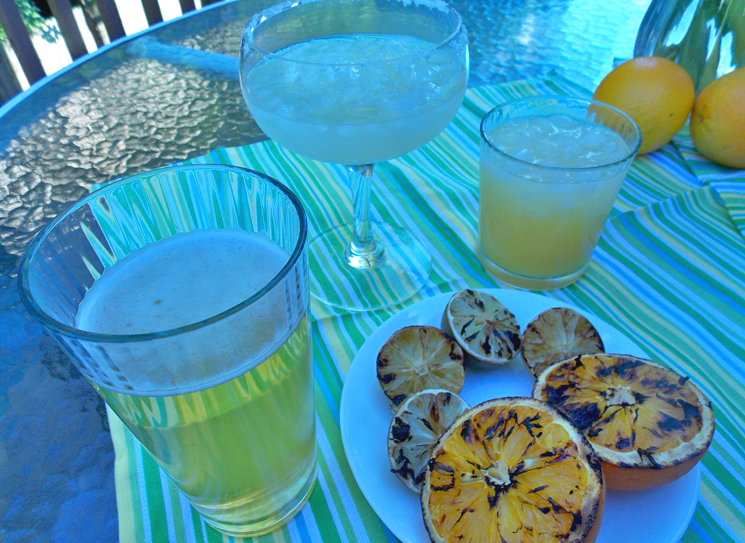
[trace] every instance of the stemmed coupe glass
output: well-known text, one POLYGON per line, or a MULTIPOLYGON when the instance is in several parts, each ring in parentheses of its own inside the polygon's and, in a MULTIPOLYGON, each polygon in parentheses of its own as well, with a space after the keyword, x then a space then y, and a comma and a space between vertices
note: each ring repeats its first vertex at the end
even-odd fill
POLYGON ((468 79, 468 36, 459 14, 441 0, 301 0, 282 3, 255 15, 243 30, 240 60, 240 82, 249 109, 262 131, 282 146, 308 158, 346 166, 352 191, 353 221, 320 234, 310 243, 311 291, 316 298, 333 306, 357 311, 385 307, 406 300, 423 286, 431 269, 431 257, 425 245, 403 228, 371 221, 370 194, 374 163, 392 159, 414 150, 431 140, 452 120, 462 102, 468 79))

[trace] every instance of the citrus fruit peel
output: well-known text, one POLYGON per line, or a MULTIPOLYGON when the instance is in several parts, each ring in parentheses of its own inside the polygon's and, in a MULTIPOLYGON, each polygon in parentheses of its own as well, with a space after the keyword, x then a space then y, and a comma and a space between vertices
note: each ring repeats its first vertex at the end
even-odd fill
POLYGON ((419 392, 408 397, 399 407, 390 425, 388 435, 388 449, 391 471, 403 482, 406 487, 418 493, 421 487, 423 472, 435 443, 448 427, 465 411, 469 408, 468 404, 456 394, 443 389, 433 389, 419 392))
POLYGON ((572 309, 556 307, 542 312, 538 315, 526 326, 522 336, 520 350, 522 359, 529 371, 535 376, 539 375, 546 367, 554 363, 583 354, 593 354, 604 351, 604 345, 599 333, 588 319, 572 309))
POLYGON ((465 378, 463 354, 461 347, 454 341, 440 330, 431 326, 407 326, 395 332, 379 351, 376 362, 378 380, 384 392, 395 409, 411 395, 426 389, 444 389, 458 394, 462 388, 465 378))
POLYGON ((707 399, 688 378, 649 360, 626 355, 595 354, 579 356, 550 366, 539 375, 534 386, 533 397, 546 401, 564 413, 585 433, 601 461, 608 488, 619 490, 643 490, 671 482, 685 474, 704 456, 712 440, 715 425, 713 412, 707 399))
POLYGON ((516 318, 499 300, 484 292, 467 289, 456 292, 450 299, 443 313, 441 325, 443 331, 452 337, 463 349, 466 363, 481 366, 501 365, 512 359, 520 348, 520 330, 516 318))
POLYGON ((694 85, 690 76, 683 67, 666 58, 651 56, 644 56, 631 59, 617 66, 603 78, 593 94, 593 99, 614 106, 629 115, 638 125, 642 135, 642 141, 638 154, 640 155, 656 150, 670 141, 685 123, 693 106, 694 100, 694 85))
POLYGON ((483 543, 489 541, 512 543, 529 541, 578 543, 594 541, 600 526, 605 495, 601 465, 588 440, 564 415, 544 402, 529 398, 508 397, 489 400, 467 411, 456 420, 437 442, 426 468, 421 495, 425 525, 433 542, 483 543))
POLYGON ((745 67, 741 67, 718 78, 705 87, 694 103, 690 123, 690 134, 695 147, 705 157, 728 167, 745 169, 745 67))

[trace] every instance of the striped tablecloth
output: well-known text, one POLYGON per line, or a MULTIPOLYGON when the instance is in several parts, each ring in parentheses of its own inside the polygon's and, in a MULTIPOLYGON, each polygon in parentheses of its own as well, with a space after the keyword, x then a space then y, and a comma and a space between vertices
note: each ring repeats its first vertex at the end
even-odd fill
MULTIPOLYGON (((745 173, 717 167, 695 153, 685 128, 673 143, 654 153, 635 159, 585 276, 568 288, 544 293, 589 311, 625 333, 656 360, 690 376, 711 399, 716 415, 717 429, 712 446, 702 462, 701 497, 683 542, 745 542, 745 229, 745 173)), ((399 159, 376 165, 373 186, 373 219, 407 226, 426 243, 433 256, 432 272, 423 290, 403 305, 457 289, 501 286, 484 271, 475 254, 477 239, 479 123, 486 111, 509 99, 530 94, 567 94, 587 97, 588 91, 558 77, 470 89, 457 116, 441 135, 424 147, 399 159)), ((339 408, 344 379, 356 352, 373 331, 403 306, 363 313, 350 313, 313 303, 312 310, 319 478, 309 502, 295 519, 274 533, 255 539, 275 542, 396 541, 368 505, 355 482, 343 450, 339 424, 339 408)), ((220 541, 224 537, 206 525, 112 412, 110 416, 111 432, 116 451, 116 484, 121 542, 185 542, 220 541)), ((270 141, 245 147, 216 150, 191 162, 232 164, 262 171, 289 185, 303 200, 309 213, 310 237, 351 218, 351 206, 344 168, 302 159, 270 141)))

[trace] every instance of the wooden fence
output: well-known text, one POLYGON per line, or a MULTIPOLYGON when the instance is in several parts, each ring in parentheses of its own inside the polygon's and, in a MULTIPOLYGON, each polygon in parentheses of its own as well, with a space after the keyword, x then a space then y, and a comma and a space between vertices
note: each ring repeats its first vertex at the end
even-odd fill
MULTIPOLYGON (((8 41, 20 64, 26 78, 31 85, 47 75, 43 67, 28 31, 23 23, 20 12, 14 0, 0 0, 0 23, 6 34, 8 41)), ((83 4, 83 12, 88 29, 93 37, 97 47, 116 40, 125 36, 125 31, 116 5, 115 0, 85 0, 83 4)), ((88 54, 79 26, 74 16, 70 0, 47 0, 56 21, 63 39, 72 59, 76 59, 88 54)), ((0 43, 0 105, 22 89, 8 56, 0 43)), ((142 5, 148 24, 152 25, 164 21, 158 0, 126 0, 133 2, 139 1, 142 5)), ((181 11, 185 13, 196 9, 195 0, 179 0, 181 11)), ((202 0, 201 4, 206 5, 220 0, 202 0)))

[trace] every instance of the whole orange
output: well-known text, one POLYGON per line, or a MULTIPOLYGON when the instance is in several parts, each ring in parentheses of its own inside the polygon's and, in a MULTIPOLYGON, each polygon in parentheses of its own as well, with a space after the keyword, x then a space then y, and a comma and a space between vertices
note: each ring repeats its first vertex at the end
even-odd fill
POLYGON ((691 137, 696 148, 702 155, 721 164, 734 168, 745 168, 745 66, 722 76, 710 83, 700 94, 694 104, 690 124, 691 137))
POLYGON ((688 117, 694 102, 694 83, 684 68, 672 61, 661 57, 637 57, 621 64, 612 70, 600 83, 594 93, 593 99, 606 103, 627 113, 639 126, 642 136, 642 142, 638 155, 654 151, 670 141, 683 125, 688 117))

